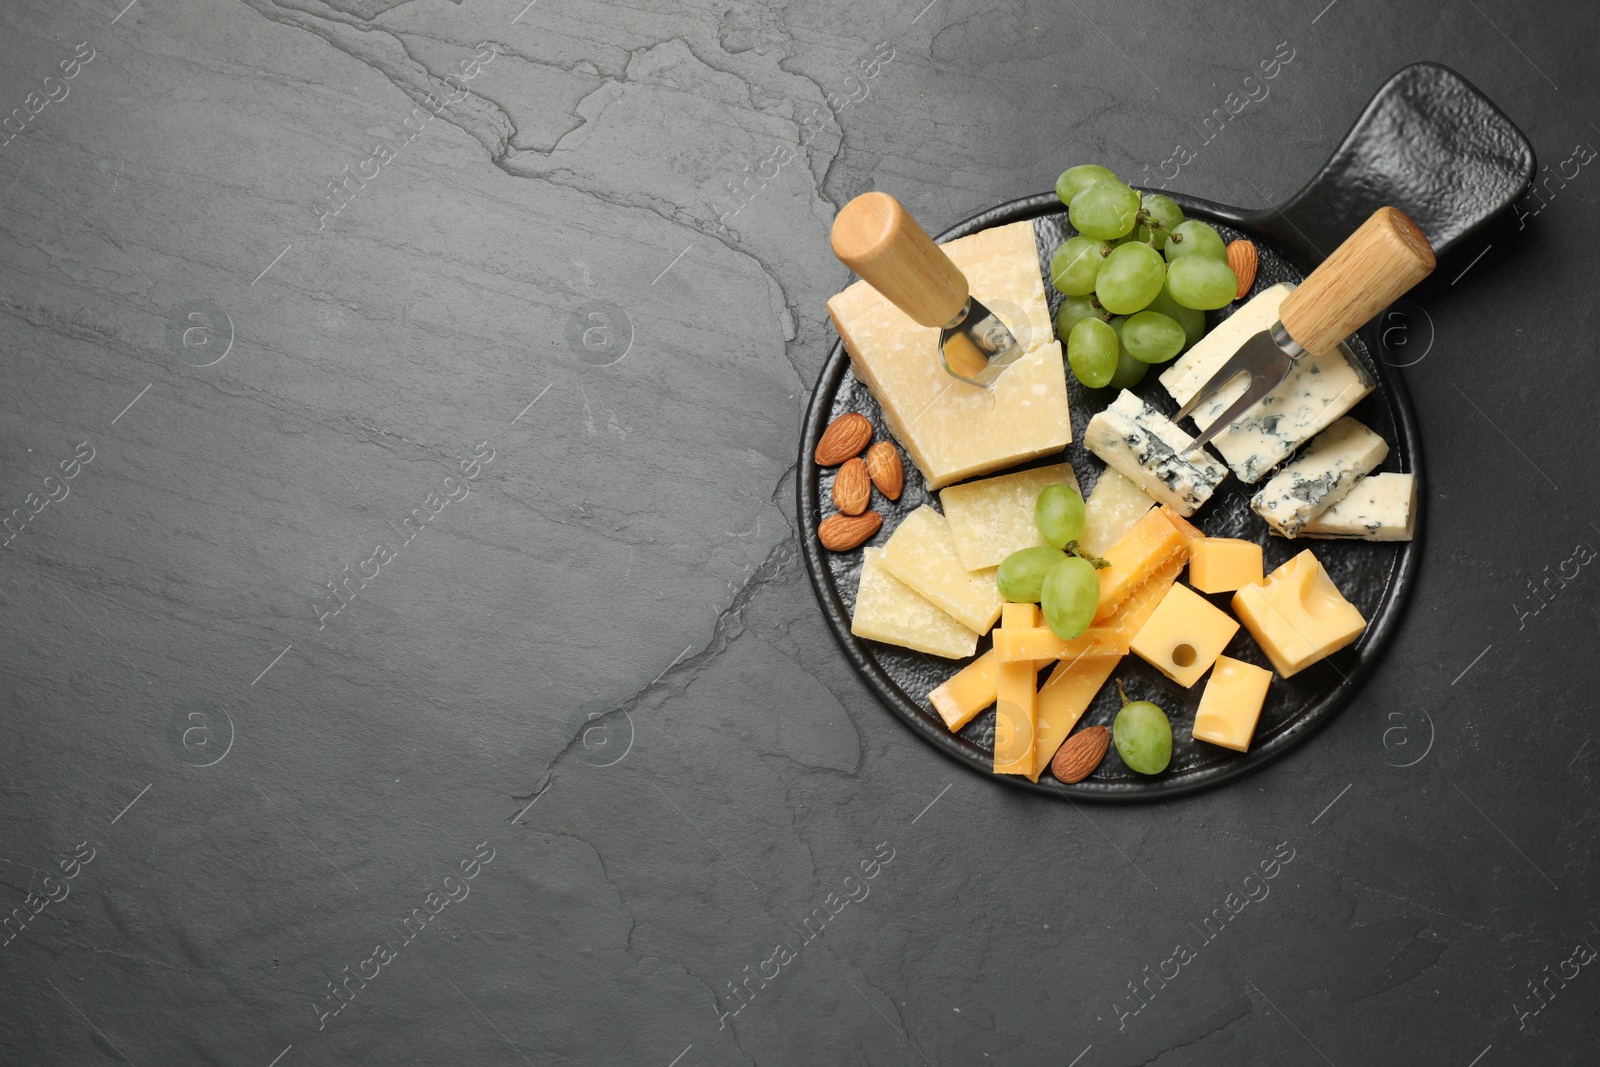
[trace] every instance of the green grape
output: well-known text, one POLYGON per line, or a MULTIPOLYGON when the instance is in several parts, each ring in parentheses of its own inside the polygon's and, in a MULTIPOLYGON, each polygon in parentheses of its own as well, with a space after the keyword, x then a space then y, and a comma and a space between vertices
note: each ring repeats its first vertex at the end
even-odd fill
POLYGON ((1237 289, 1237 279, 1232 269, 1225 261, 1202 255, 1186 255, 1170 263, 1167 275, 1167 290, 1175 301, 1184 306, 1201 310, 1215 310, 1226 306, 1234 300, 1237 289))
POLYGON ((1103 321, 1110 318, 1110 313, 1105 311, 1091 295, 1068 297, 1064 299, 1055 316, 1055 330, 1057 338, 1064 346, 1068 344, 1071 331, 1076 323, 1086 318, 1097 318, 1103 321))
POLYGON ((1063 204, 1070 206, 1072 199, 1080 192, 1099 181, 1108 180, 1117 181, 1116 175, 1107 168, 1097 165, 1079 165, 1064 171, 1057 179, 1055 188, 1058 196, 1063 204))
POLYGON ((1034 514, 1036 526, 1047 544, 1057 549, 1063 549, 1071 542, 1081 539, 1086 525, 1086 511, 1084 501, 1076 489, 1068 484, 1050 485, 1040 492, 1036 499, 1034 514))
POLYGON ((1067 341, 1067 360, 1074 374, 1083 385, 1092 388, 1102 388, 1111 382, 1118 365, 1120 342, 1114 328, 1098 317, 1083 318, 1073 325, 1067 341))
POLYGON ((1091 623, 1098 607, 1100 591, 1099 577, 1093 565, 1081 557, 1071 556, 1055 565, 1046 575, 1041 588, 1041 605, 1046 624, 1057 637, 1068 640, 1081 636, 1091 623))
POLYGON ((1167 316, 1177 322, 1185 332, 1186 337, 1185 348, 1194 345, 1206 333, 1206 320, 1204 312, 1181 305, 1171 297, 1170 293, 1165 287, 1150 303, 1147 310, 1167 316))
POLYGON ((1074 228, 1084 235, 1108 241, 1131 233, 1136 223, 1140 201, 1137 192, 1119 181, 1112 179, 1098 182, 1075 195, 1069 209, 1069 219, 1074 228))
POLYGON ((1222 238, 1212 226, 1198 220, 1187 220, 1174 228, 1164 251, 1168 261, 1192 255, 1204 256, 1226 261, 1226 246, 1222 238))
POLYGON ((1006 601, 1016 603, 1037 603, 1041 596, 1041 588, 1046 575, 1057 564, 1068 558, 1065 552, 1047 545, 1022 549, 1012 553, 1000 564, 996 575, 999 592, 1006 601))
POLYGON ((1096 295, 1102 306, 1115 314, 1128 315, 1143 309, 1160 292, 1166 276, 1165 266, 1160 253, 1146 245, 1132 243, 1115 248, 1102 264, 1095 285, 1096 295))
POLYGON ((1140 383, 1150 365, 1134 358, 1120 341, 1121 333, 1127 318, 1118 317, 1111 320, 1109 324, 1117 335, 1119 340, 1119 354, 1115 369, 1108 383, 1110 387, 1118 389, 1128 389, 1140 383))
POLYGON ((1153 193, 1145 193, 1141 200, 1141 209, 1144 215, 1153 220, 1159 227, 1142 226, 1138 229, 1141 234, 1154 234, 1153 239, 1149 236, 1142 236, 1141 240, 1149 241, 1157 249, 1164 249, 1167 243, 1168 234, 1185 220, 1180 207, 1171 199, 1161 194, 1153 193))
POLYGON ((1161 363, 1173 358, 1184 346, 1187 337, 1182 326, 1171 318, 1161 313, 1146 310, 1130 316, 1124 325, 1121 335, 1122 343, 1135 358, 1147 363, 1161 363))
POLYGON ((1158 706, 1148 701, 1126 702, 1115 718, 1112 729, 1115 745, 1124 763, 1131 769, 1141 774, 1152 775, 1162 772, 1170 764, 1172 745, 1172 731, 1168 718, 1158 706))
POLYGON ((1104 261, 1111 251, 1110 246, 1093 238, 1075 235, 1058 247, 1052 255, 1050 271, 1052 282, 1057 290, 1069 296, 1084 296, 1094 291, 1096 279, 1104 261))

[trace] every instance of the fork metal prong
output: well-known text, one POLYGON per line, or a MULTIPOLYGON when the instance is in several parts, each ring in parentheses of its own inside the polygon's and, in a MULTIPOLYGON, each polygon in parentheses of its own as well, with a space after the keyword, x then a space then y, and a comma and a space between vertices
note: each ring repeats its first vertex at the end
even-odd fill
POLYGON ((1282 377, 1275 377, 1268 369, 1252 374, 1250 385, 1241 396, 1200 434, 1181 454, 1187 455, 1202 448, 1220 433, 1229 427, 1251 407, 1268 394, 1280 381, 1282 377))
POLYGON ((1172 421, 1177 422, 1188 416, 1198 407, 1209 400, 1218 392, 1240 374, 1252 372, 1256 358, 1247 342, 1183 405, 1172 421))

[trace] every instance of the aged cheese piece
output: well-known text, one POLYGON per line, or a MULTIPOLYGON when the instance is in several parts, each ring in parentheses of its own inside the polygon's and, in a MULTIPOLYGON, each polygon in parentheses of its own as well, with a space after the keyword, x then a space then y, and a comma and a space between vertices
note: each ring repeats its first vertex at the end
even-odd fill
POLYGON ((1174 585, 1130 644, 1130 649, 1178 684, 1191 688, 1215 661, 1239 628, 1239 623, 1196 593, 1182 585, 1174 585))
POLYGON ((1313 440, 1302 455, 1279 471, 1252 499, 1251 506, 1280 536, 1296 537, 1305 524, 1339 501, 1357 481, 1381 463, 1388 453, 1388 445, 1380 436, 1353 418, 1347 416, 1336 422, 1313 440))
POLYGON ((992 647, 931 692, 928 699, 952 733, 961 730, 979 713, 996 702, 998 679, 997 675, 998 659, 992 647))
MULTIPOLYGON (((1059 661, 1038 691, 1036 702, 1035 756, 1032 778, 1037 781, 1061 745, 1069 735, 1122 658, 1118 656, 1099 656, 1059 661)), ((1107 624, 1131 636, 1141 629, 1169 590, 1182 566, 1181 558, 1175 563, 1170 562, 1126 598, 1107 624)))
POLYGON ((1234 591, 1244 585, 1260 582, 1264 574, 1262 546, 1255 542, 1231 538, 1207 538, 1193 548, 1189 563, 1189 582, 1195 589, 1207 594, 1234 591))
POLYGON ((1002 600, 995 579, 995 568, 969 572, 961 563, 945 517, 925 504, 909 514, 885 544, 880 558, 883 567, 891 574, 962 624, 980 633, 987 633, 1001 613, 1002 600))
POLYGON ((939 495, 962 565, 973 571, 997 566, 1014 551, 1045 544, 1034 521, 1034 506, 1039 493, 1049 485, 1064 484, 1077 490, 1077 482, 1070 463, 1061 463, 947 487, 939 495))
POLYGON ((1414 537, 1417 485, 1415 475, 1408 473, 1380 473, 1359 479, 1346 495, 1302 528, 1299 534, 1300 538, 1355 539, 1375 541, 1408 541, 1414 537))
POLYGON ((1232 599, 1233 611, 1263 649, 1280 675, 1287 678, 1356 640, 1367 624, 1357 609, 1344 598, 1310 549, 1298 554, 1258 584, 1242 587, 1232 599))
POLYGON ((1046 301, 1032 221, 1022 221, 951 241, 941 247, 967 278, 971 289, 1014 333, 1027 355, 1006 369, 990 390, 962 383, 944 371, 938 351, 938 329, 921 327, 861 280, 829 300, 829 313, 850 355, 854 374, 866 384, 880 404, 890 431, 904 447, 932 489, 1058 451, 1071 440, 1064 366, 1046 301))
POLYGON ((1003 628, 994 631, 994 652, 1001 662, 1026 661, 1031 662, 1078 658, 1086 656, 1123 656, 1129 651, 1129 636, 1111 624, 1103 626, 1092 626, 1078 637, 1070 640, 1062 640, 1046 627, 1020 628, 1015 629, 1003 628))
MULTIPOLYGON (((1257 482, 1302 444, 1346 413, 1375 387, 1374 381, 1342 345, 1325 355, 1301 357, 1284 381, 1211 442, 1244 483, 1257 482)), ((1221 323, 1159 376, 1162 384, 1180 405, 1186 403, 1251 335, 1270 328, 1278 319, 1281 302, 1294 286, 1281 283, 1263 291, 1221 323)), ((1240 376, 1193 413, 1194 424, 1205 430, 1246 390, 1248 379, 1240 376)))
POLYGON ((1101 591, 1095 622, 1099 622, 1112 614, 1127 596, 1149 579, 1156 570, 1176 558, 1180 566, 1188 558, 1190 543, 1181 530, 1177 529, 1161 509, 1152 509, 1102 555, 1111 566, 1098 571, 1101 591))
MULTIPOLYGON (((996 774, 1033 775, 1035 744, 1037 667, 1032 661, 1002 662, 997 666, 997 694, 993 769, 996 774)), ((1037 627, 1039 620, 1038 605, 1009 603, 1004 606, 1001 630, 1037 627)))
POLYGON ((881 565, 882 549, 865 548, 851 631, 857 636, 952 659, 966 658, 974 653, 979 635, 973 630, 961 624, 888 573, 881 565))
POLYGON ((1219 656, 1196 711, 1192 733, 1194 738, 1241 752, 1247 751, 1272 679, 1272 671, 1224 656, 1219 656))
POLYGON ((1150 495, 1187 518, 1206 502, 1228 473, 1226 467, 1205 448, 1186 456, 1180 454, 1194 439, 1156 410, 1125 389, 1114 403, 1091 418, 1084 435, 1083 445, 1150 495))
POLYGON ((1128 531, 1156 503, 1139 486, 1109 466, 1100 475, 1086 501, 1086 528, 1079 546, 1089 554, 1100 555, 1128 531))

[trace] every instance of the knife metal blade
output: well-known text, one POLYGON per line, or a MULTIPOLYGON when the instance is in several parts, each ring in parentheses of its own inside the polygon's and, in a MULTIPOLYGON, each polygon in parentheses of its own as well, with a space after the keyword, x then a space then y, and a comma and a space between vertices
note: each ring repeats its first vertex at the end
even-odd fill
POLYGON ((983 387, 989 386, 1004 369, 1024 354, 1009 328, 980 301, 970 294, 956 320, 941 329, 939 347, 944 368, 952 376, 967 383, 983 387))

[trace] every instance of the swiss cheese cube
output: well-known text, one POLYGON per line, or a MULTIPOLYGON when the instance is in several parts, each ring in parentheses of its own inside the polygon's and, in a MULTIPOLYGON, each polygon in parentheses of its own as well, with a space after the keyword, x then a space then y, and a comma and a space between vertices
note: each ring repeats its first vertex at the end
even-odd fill
POLYGON ((1256 542, 1231 538, 1207 538, 1193 548, 1189 563, 1189 582, 1195 589, 1208 594, 1233 591, 1245 585, 1260 582, 1264 574, 1262 546, 1256 542))
POLYGON ((1034 520, 1035 502, 1040 492, 1048 486, 1063 484, 1077 490, 1077 482, 1070 463, 1062 463, 954 485, 941 491, 940 500, 962 563, 968 570, 996 567, 1014 551, 1045 544, 1034 520))
POLYGON ((938 348, 939 330, 918 325, 865 282, 860 280, 829 300, 829 313, 850 355, 854 373, 876 397, 891 432, 904 447, 932 490, 1058 451, 1072 440, 1064 367, 1045 297, 1032 221, 1020 221, 947 242, 942 248, 968 279, 970 291, 1004 322, 1027 354, 1004 370, 989 389, 961 382, 944 371, 938 348))
POLYGON ((979 634, 963 625, 892 576, 881 565, 882 549, 867 547, 864 553, 851 630, 857 636, 952 659, 966 658, 975 652, 979 634))
POLYGON ((1235 613, 1270 659, 1278 673, 1286 679, 1356 640, 1367 624, 1358 610, 1343 597, 1312 550, 1303 551, 1260 582, 1240 588, 1231 601, 1235 613))
MULTIPOLYGON (((997 666, 996 722, 993 761, 994 774, 1033 775, 1035 744, 1037 667, 1033 661, 1001 662, 997 666)), ((1038 605, 1007 603, 1004 607, 1001 630, 1035 628, 1039 621, 1038 605)))
POLYGON ((996 567, 970 572, 961 563, 945 516, 924 504, 907 516, 885 544, 880 557, 882 566, 902 582, 964 625, 982 634, 988 632, 1000 614, 1003 601, 996 582, 996 567))
POLYGON ((1086 526, 1079 546, 1089 554, 1100 555, 1121 537, 1156 504, 1137 484, 1109 466, 1100 475, 1086 501, 1086 526))
POLYGON ((1239 623, 1196 593, 1184 586, 1175 584, 1131 642, 1129 649, 1183 687, 1191 687, 1215 661, 1239 629, 1239 623))
POLYGON ((1272 678, 1272 671, 1225 656, 1219 656, 1197 708, 1192 731, 1194 738, 1241 752, 1248 751, 1272 678))

